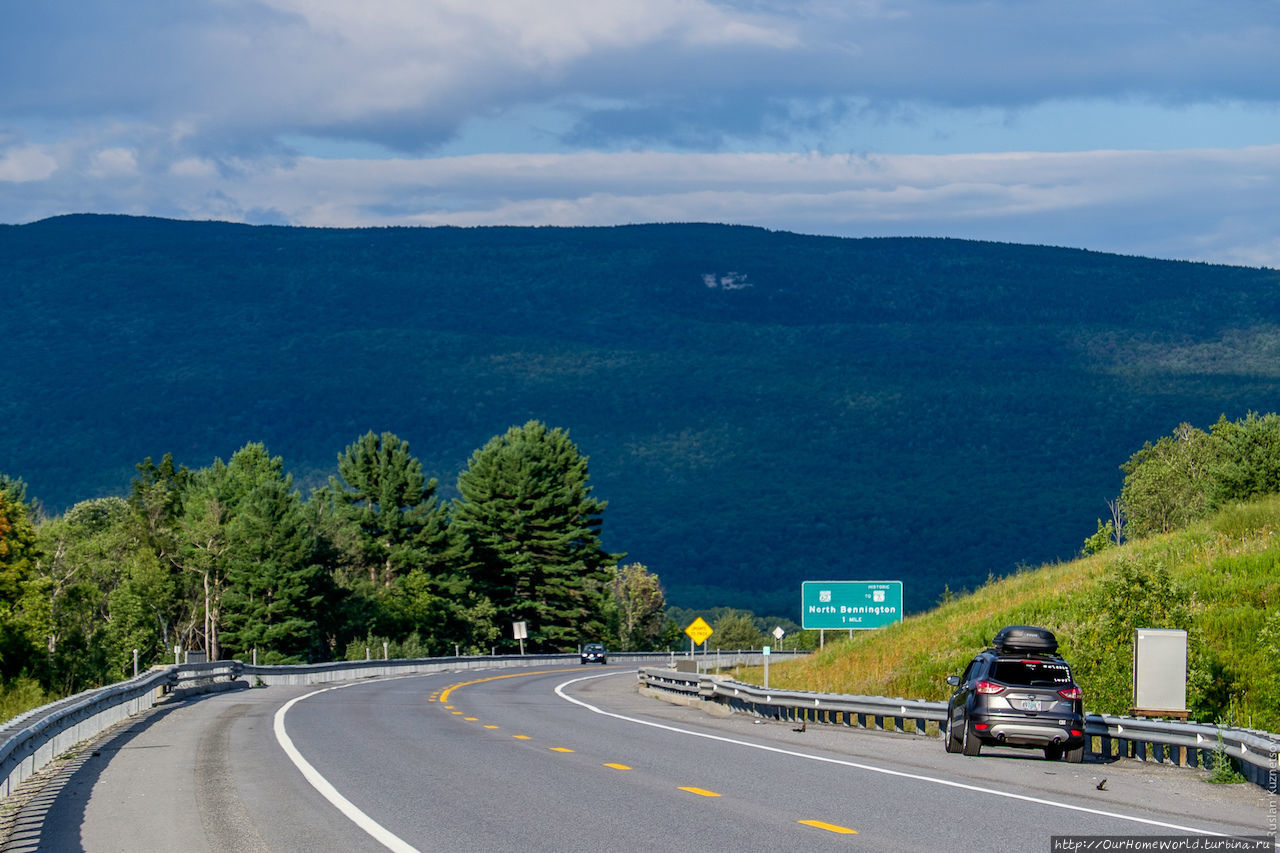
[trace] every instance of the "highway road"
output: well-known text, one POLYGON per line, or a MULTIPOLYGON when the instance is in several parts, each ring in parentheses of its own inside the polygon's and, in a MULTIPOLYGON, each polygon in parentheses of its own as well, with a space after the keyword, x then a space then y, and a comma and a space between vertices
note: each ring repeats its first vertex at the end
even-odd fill
POLYGON ((679 851, 1016 849, 1048 850, 1053 835, 1214 837, 1264 834, 1274 818, 1275 800, 1253 785, 1209 786, 1194 772, 1127 761, 1067 765, 1024 751, 989 749, 978 759, 946 754, 937 738, 826 727, 714 715, 637 692, 633 667, 571 666, 371 679, 328 686, 243 689, 159 707, 93 744, 24 807, 6 850, 91 851, 427 851, 679 851))

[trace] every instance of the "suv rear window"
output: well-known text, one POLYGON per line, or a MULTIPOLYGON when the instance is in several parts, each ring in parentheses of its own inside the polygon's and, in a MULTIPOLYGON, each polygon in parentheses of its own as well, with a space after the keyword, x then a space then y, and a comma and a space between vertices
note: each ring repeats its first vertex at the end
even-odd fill
POLYGON ((1022 659, 997 660, 994 664, 991 675, 994 680, 1005 684, 1019 686, 1050 686, 1070 684, 1072 679, 1068 664, 1060 661, 1045 661, 1022 659))

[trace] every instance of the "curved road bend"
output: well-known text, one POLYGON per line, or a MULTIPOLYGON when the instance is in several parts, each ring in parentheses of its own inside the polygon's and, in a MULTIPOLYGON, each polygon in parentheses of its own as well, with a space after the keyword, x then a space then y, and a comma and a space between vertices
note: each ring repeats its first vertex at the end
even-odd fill
POLYGON ((834 850, 1045 849, 1055 834, 1114 835, 1263 834, 1268 822, 1268 797, 1254 785, 1212 786, 1188 771, 1129 762, 1072 764, 1046 762, 1029 751, 987 750, 977 759, 945 754, 935 738, 767 723, 743 716, 717 717, 638 694, 632 668, 562 667, 428 675, 312 687, 278 687, 230 692, 159 709, 95 744, 97 752, 29 805, 43 820, 28 819, 7 849, 63 851, 382 851, 834 850))

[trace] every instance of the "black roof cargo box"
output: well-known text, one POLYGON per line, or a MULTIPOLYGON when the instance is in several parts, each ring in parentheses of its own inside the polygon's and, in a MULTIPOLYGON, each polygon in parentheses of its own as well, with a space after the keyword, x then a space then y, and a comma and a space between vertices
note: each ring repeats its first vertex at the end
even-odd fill
POLYGON ((1007 626, 998 632, 993 643, 999 654, 1021 652, 1050 654, 1057 651, 1058 645, 1055 635, 1048 629, 1031 626, 1007 626))

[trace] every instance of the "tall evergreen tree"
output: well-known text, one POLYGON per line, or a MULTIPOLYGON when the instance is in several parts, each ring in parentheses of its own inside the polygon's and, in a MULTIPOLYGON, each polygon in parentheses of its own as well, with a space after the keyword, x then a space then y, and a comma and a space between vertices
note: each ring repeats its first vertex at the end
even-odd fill
POLYGON ((600 637, 604 630, 605 588, 611 577, 605 569, 617 560, 603 550, 599 535, 605 503, 592 497, 587 461, 563 430, 532 421, 493 438, 473 455, 458 480, 459 499, 454 504, 454 524, 470 543, 477 566, 474 575, 483 593, 495 603, 500 621, 526 621, 532 647, 551 650, 573 648, 582 637, 600 637))
POLYGON ((446 507, 436 497, 437 480, 425 478, 420 461, 410 453, 408 444, 389 431, 378 435, 368 432, 337 457, 340 479, 332 477, 328 491, 339 517, 345 519, 353 535, 347 538, 347 552, 364 574, 363 581, 354 573, 339 572, 339 583, 346 589, 348 610, 363 609, 367 616, 366 631, 398 637, 417 635, 419 643, 436 653, 452 652, 454 646, 485 649, 492 638, 491 627, 483 615, 493 608, 474 592, 467 571, 469 557, 465 542, 449 527, 446 507))
POLYGON ((359 555, 372 583, 389 586, 394 579, 416 568, 434 574, 449 568, 458 561, 459 554, 449 535, 445 510, 436 497, 437 480, 425 478, 420 461, 410 453, 408 444, 389 431, 376 436, 371 430, 338 455, 338 469, 341 480, 331 477, 330 488, 344 514, 355 526, 358 533, 359 555))
MULTIPOLYGON (((221 604, 223 624, 221 640, 230 654, 246 660, 258 647, 260 663, 301 662, 320 656, 317 606, 323 598, 321 572, 315 561, 315 538, 308 526, 302 498, 293 488, 291 477, 282 473, 278 458, 271 460, 270 470, 241 494, 227 528, 226 585, 221 604)), ((238 453, 229 467, 237 466, 238 453)))

